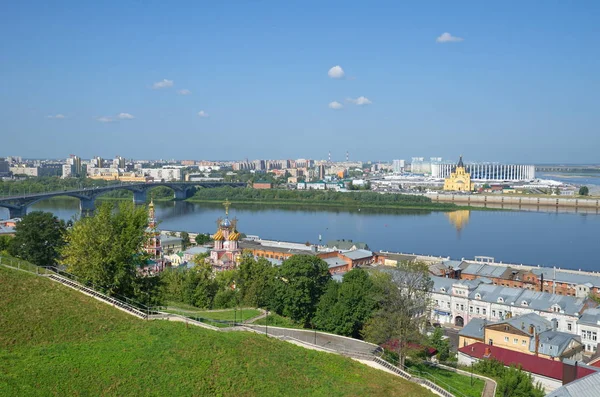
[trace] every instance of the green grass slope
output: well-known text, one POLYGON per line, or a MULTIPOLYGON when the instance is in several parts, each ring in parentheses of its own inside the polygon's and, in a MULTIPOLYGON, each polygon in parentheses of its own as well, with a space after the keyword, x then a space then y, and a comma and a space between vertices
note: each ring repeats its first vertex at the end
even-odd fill
POLYGON ((46 279, 0 266, 0 396, 54 395, 101 396, 163 396, 167 395, 204 396, 256 396, 310 395, 323 396, 431 396, 429 392, 414 384, 343 357, 309 350, 262 336, 245 332, 221 333, 173 322, 139 320, 84 295, 46 279))

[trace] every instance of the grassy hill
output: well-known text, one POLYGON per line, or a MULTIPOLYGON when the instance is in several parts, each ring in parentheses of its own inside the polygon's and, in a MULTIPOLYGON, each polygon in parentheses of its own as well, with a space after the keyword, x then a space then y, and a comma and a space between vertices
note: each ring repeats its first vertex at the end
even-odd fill
POLYGON ((102 396, 157 395, 184 395, 188 396, 213 395, 252 396, 256 395, 389 396, 431 396, 429 392, 414 384, 343 357, 309 350, 262 336, 244 332, 219 333, 180 323, 138 320, 95 300, 46 279, 0 266, 0 396, 57 395, 102 396))

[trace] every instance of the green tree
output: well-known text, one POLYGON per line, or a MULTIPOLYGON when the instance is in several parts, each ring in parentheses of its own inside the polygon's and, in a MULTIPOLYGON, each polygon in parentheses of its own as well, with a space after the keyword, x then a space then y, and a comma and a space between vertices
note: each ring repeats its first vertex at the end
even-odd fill
POLYGON ((199 245, 203 245, 211 241, 210 235, 201 233, 198 233, 195 238, 195 242, 199 245))
POLYGON ((147 237, 145 232, 147 225, 147 211, 145 207, 135 207, 131 202, 123 202, 119 204, 118 211, 114 211, 112 203, 104 203, 98 208, 93 216, 83 218, 76 222, 67 234, 67 245, 63 248, 62 253, 68 271, 80 277, 86 281, 102 287, 108 294, 120 294, 131 297, 134 292, 137 267, 145 264, 148 257, 141 252, 147 237))
POLYGON ((4 251, 8 251, 8 249, 10 245, 10 243, 13 237, 9 235, 1 235, 0 238, 0 253, 4 251))
POLYGON ((433 347, 438 351, 437 357, 440 362, 446 362, 450 357, 450 346, 448 340, 444 338, 444 333, 442 328, 437 327, 429 338, 429 344, 433 347))
POLYGON ((189 233, 185 231, 183 231, 180 233, 180 237, 182 240, 182 249, 185 250, 191 244, 190 240, 189 233))
POLYGON ((586 186, 581 186, 578 193, 582 196, 588 196, 589 194, 589 188, 586 186))
POLYGON ((341 335, 358 338, 364 324, 372 315, 375 305, 375 301, 372 291, 373 287, 373 283, 368 273, 362 269, 354 269, 344 275, 342 283, 337 283, 331 282, 326 291, 322 296, 315 315, 314 324, 321 329, 341 335))
POLYGON ((242 302, 249 306, 262 307, 269 307, 274 293, 274 284, 277 270, 269 261, 264 258, 254 259, 251 254, 244 254, 238 270, 236 282, 236 288, 240 293, 242 302))
POLYGON ((276 297, 275 308, 276 312, 290 318, 294 321, 302 324, 306 327, 309 326, 321 296, 325 291, 327 284, 331 277, 328 271, 328 264, 316 256, 308 255, 294 255, 284 261, 279 269, 275 285, 275 293, 276 297))
POLYGON ((34 211, 24 216, 21 221, 16 224, 14 238, 12 239, 8 248, 10 254, 30 262, 39 266, 54 266, 57 262, 61 248, 65 245, 65 239, 66 227, 65 222, 50 213, 38 211, 34 211))
POLYGON ((496 379, 498 384, 497 391, 497 395, 504 397, 543 397, 545 394, 544 390, 539 382, 535 384, 531 375, 514 366, 506 367, 499 361, 493 358, 481 360, 473 364, 473 369, 478 372, 496 379))
POLYGON ((202 262, 203 263, 198 263, 191 269, 185 272, 186 277, 185 277, 183 285, 183 302, 197 307, 210 309, 212 307, 215 296, 218 290, 218 285, 213 276, 212 266, 210 264, 202 262))
POLYGON ((399 341, 396 345, 396 352, 399 357, 399 364, 403 366, 409 344, 421 342, 430 305, 430 293, 432 286, 432 282, 430 278, 427 265, 420 262, 413 263, 400 263, 397 269, 391 269, 384 273, 374 274, 373 280, 376 294, 377 310, 364 327, 363 334, 366 340, 378 344, 383 344, 388 342, 399 341))

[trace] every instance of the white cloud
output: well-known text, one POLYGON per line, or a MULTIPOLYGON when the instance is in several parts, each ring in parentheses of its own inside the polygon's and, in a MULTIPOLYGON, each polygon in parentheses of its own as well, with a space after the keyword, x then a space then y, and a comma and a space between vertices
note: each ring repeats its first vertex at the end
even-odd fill
POLYGON ((113 122, 115 120, 111 117, 105 116, 100 117, 96 118, 97 121, 105 123, 113 122))
POLYGON ((436 42, 439 43, 458 42, 460 42, 464 40, 463 38, 455 36, 453 36, 449 33, 445 32, 436 39, 436 42))
POLYGON ((343 108, 343 106, 340 102, 334 101, 333 101, 329 103, 328 106, 330 109, 339 110, 343 108))
POLYGON ((180 89, 182 90, 178 90, 178 94, 181 95, 190 95, 191 93, 191 91, 187 89, 180 89))
POLYGON ((123 120, 130 120, 135 118, 134 116, 128 113, 119 113, 117 116, 118 119, 123 120))
POLYGON ((174 83, 173 80, 162 79, 164 80, 157 82, 153 84, 152 88, 155 89, 160 89, 165 88, 172 87, 174 83))
POLYGON ((361 96, 355 99, 351 98, 348 98, 346 99, 347 101, 359 106, 367 105, 372 104, 372 101, 367 98, 363 96, 361 96))
POLYGON ((331 78, 338 79, 340 79, 344 77, 345 73, 341 66, 337 65, 338 66, 331 67, 328 72, 328 76, 331 78))
POLYGON ((209 116, 203 109, 196 114, 200 117, 205 118, 209 117, 209 116))
POLYGON ((51 119, 64 119, 67 117, 62 114, 58 114, 54 115, 50 115, 46 117, 48 118, 51 119))

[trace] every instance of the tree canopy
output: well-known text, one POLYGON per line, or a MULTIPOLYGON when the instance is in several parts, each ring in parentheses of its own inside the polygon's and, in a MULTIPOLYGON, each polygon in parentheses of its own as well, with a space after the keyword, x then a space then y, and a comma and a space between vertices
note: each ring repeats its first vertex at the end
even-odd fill
POLYGON ((146 240, 147 212, 145 207, 135 207, 131 202, 121 202, 117 211, 113 211, 114 207, 112 203, 104 203, 98 207, 94 215, 80 219, 67 234, 67 245, 62 249, 63 261, 67 266, 67 270, 85 280, 103 288, 107 293, 133 296, 137 267, 145 264, 147 257, 143 252, 143 245, 146 240))
POLYGON ((377 344, 381 344, 395 340, 401 341, 397 345, 396 351, 403 366, 407 348, 412 343, 420 343, 430 307, 430 293, 432 285, 426 264, 418 262, 416 263, 400 263, 397 268, 383 272, 375 272, 373 276, 374 290, 376 295, 377 309, 375 313, 364 326, 363 333, 364 339, 377 344))
POLYGON ((578 193, 582 196, 588 196, 589 194, 589 188, 586 186, 581 186, 578 193))
POLYGON ((331 281, 330 282, 326 291, 322 296, 317 307, 314 323, 319 329, 345 336, 360 337, 360 332, 364 324, 371 316, 375 307, 375 298, 373 292, 373 283, 369 275, 365 270, 356 268, 352 270, 344 275, 342 283, 331 281))
POLYGON ((39 211, 34 211, 24 216, 16 225, 14 238, 10 242, 9 247, 9 253, 14 256, 25 260, 39 266, 54 266, 57 262, 61 248, 65 245, 65 241, 66 223, 50 213, 39 211))
POLYGON ((294 321, 309 326, 316 309, 316 306, 321 296, 325 291, 327 284, 331 277, 328 271, 328 264, 316 256, 306 255, 295 255, 283 261, 279 269, 275 283, 275 292, 276 300, 274 304, 276 312, 290 318, 294 321))

